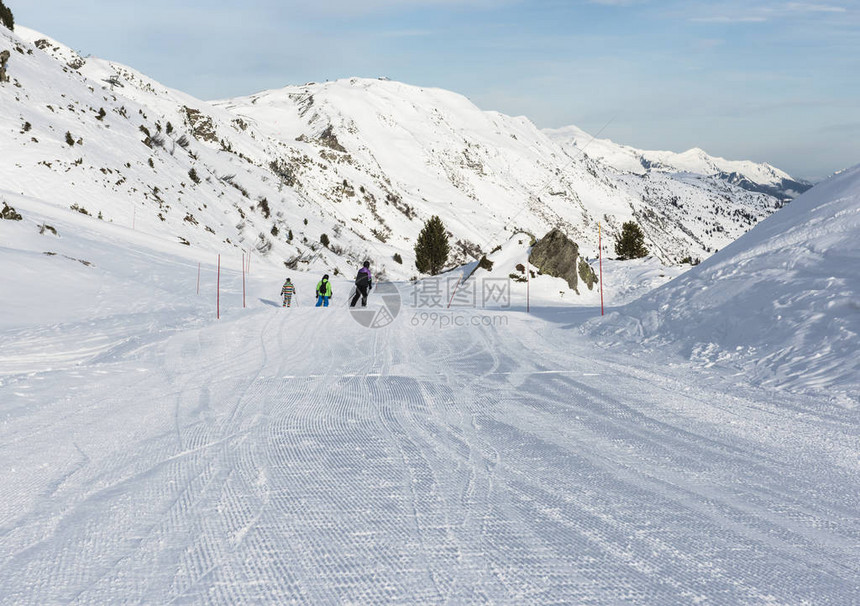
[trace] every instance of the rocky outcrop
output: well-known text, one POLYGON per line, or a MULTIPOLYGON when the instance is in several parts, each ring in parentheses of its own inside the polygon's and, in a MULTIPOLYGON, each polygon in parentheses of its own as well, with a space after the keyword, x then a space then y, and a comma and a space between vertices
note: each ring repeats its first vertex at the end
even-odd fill
POLYGON ((0 83, 7 82, 9 81, 6 71, 7 67, 7 63, 10 57, 10 52, 7 50, 3 50, 0 54, 0 83))
POLYGON ((578 279, 578 268, 577 261, 579 256, 578 245, 572 241, 558 228, 554 228, 534 245, 529 257, 529 262, 543 274, 561 278, 566 280, 570 288, 578 293, 577 283, 578 279))
POLYGON ((339 142, 334 132, 333 126, 329 125, 318 138, 319 143, 327 147, 336 151, 345 152, 347 151, 339 142))
POLYGON ((202 113, 200 110, 183 106, 187 121, 195 138, 202 141, 213 142, 217 142, 218 139, 215 127, 211 117, 202 113))
POLYGON ((22 216, 12 207, 8 206, 4 201, 2 211, 0 211, 0 219, 7 220, 14 220, 18 221, 22 220, 22 216))
POLYGON ((589 264, 586 259, 580 257, 579 262, 579 276, 589 289, 592 290, 594 286, 599 280, 593 269, 589 264))

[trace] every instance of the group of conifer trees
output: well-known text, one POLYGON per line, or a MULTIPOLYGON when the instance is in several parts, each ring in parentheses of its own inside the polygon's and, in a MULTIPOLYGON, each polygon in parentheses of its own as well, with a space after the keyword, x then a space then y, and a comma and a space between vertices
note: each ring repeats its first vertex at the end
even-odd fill
POLYGON ((14 18, 12 13, 10 9, 0 0, 0 22, 9 29, 12 30, 14 29, 14 18))

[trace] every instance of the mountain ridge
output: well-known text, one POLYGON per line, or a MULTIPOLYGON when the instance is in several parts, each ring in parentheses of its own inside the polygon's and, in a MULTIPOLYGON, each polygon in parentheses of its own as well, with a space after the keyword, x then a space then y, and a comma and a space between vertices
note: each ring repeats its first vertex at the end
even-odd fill
POLYGON ((549 136, 564 146, 569 146, 620 171, 638 174, 646 174, 652 171, 667 172, 688 172, 717 177, 724 181, 754 192, 764 193, 788 201, 809 190, 813 184, 801 179, 795 179, 787 173, 765 162, 761 163, 742 160, 730 160, 709 154, 697 146, 682 152, 643 150, 614 142, 609 139, 598 139, 574 125, 555 129, 545 129, 549 136))
POLYGON ((161 84, 129 67, 80 54, 40 33, 20 27, 14 33, 2 31, 2 42, 16 48, 8 70, 14 81, 0 87, 4 104, 19 111, 0 122, 11 137, 4 137, 1 150, 20 159, 1 174, 6 189, 53 201, 60 207, 74 206, 169 237, 182 244, 220 251, 225 246, 253 251, 273 263, 301 269, 325 268, 348 273, 365 258, 374 257, 381 272, 400 279, 415 276, 413 245, 424 220, 437 213, 444 219, 452 240, 453 265, 477 258, 522 230, 540 236, 557 226, 577 241, 584 257, 597 255, 597 222, 601 222, 607 240, 631 219, 641 223, 651 251, 665 263, 709 256, 785 203, 766 193, 748 191, 714 175, 652 171, 645 174, 623 173, 576 149, 558 143, 527 119, 481 110, 459 93, 378 79, 355 78, 287 87, 209 103, 161 84), (322 233, 330 236, 331 246, 320 245, 322 233))

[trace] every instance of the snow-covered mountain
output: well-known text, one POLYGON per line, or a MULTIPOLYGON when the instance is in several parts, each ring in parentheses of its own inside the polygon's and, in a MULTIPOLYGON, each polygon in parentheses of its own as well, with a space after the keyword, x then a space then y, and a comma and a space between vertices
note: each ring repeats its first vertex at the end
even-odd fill
MULTIPOLYGON (((860 167, 820 185, 684 276, 582 335, 582 322, 597 315, 598 292, 581 283, 578 308, 565 280, 519 270, 531 247, 531 234, 558 221, 592 248, 592 224, 641 216, 660 254, 674 254, 685 245, 720 245, 749 225, 733 218, 744 200, 764 216, 774 200, 698 174, 624 175, 589 158, 569 155, 526 121, 479 111, 460 96, 387 82, 359 80, 298 87, 210 105, 162 86, 127 68, 78 55, 34 33, 12 38, 0 26, 0 45, 11 43, 10 82, 0 83, 0 532, 0 604, 632 604, 858 604, 858 326, 860 167), (297 289, 291 308, 281 308, 284 266, 345 269, 361 254, 374 254, 393 273, 411 275, 411 243, 424 216, 440 212, 457 238, 480 245, 489 254, 437 280, 398 281, 402 299, 385 327, 369 328, 346 309, 352 275, 331 276, 335 295, 330 308, 313 308, 316 273, 289 271, 297 289), (500 278, 511 290, 494 308, 478 300, 484 278, 500 278), (455 299, 432 288, 480 265, 455 299), (654 344, 663 339, 687 348, 693 364, 654 344), (598 338, 626 340, 623 347, 596 348, 598 338), (810 393, 776 393, 785 382, 810 393), (317 245, 321 232, 333 238, 329 249, 317 245), (734 361, 753 375, 720 367, 734 361), (240 250, 255 249, 250 269, 240 250), (384 258, 401 251, 403 266, 384 258)), ((607 304, 629 301, 677 271, 652 258, 602 263, 607 304)), ((389 299, 375 290, 368 309, 391 310, 389 299)))
POLYGON ((860 401, 860 237, 860 165, 822 182, 729 246, 675 280, 588 327, 591 332, 608 337, 676 348, 689 358, 707 365, 716 363, 735 366, 754 379, 767 385, 819 392, 823 390, 834 399, 856 406, 860 401))
POLYGON ((766 163, 728 160, 710 155, 700 148, 693 148, 682 153, 641 150, 605 139, 598 139, 573 125, 558 129, 545 129, 546 133, 571 153, 580 153, 595 159, 623 173, 642 175, 654 173, 687 173, 710 176, 750 191, 765 193, 780 199, 788 201, 808 190, 812 184, 802 180, 795 179, 788 174, 766 163))
POLYGON ((553 138, 526 119, 481 110, 459 94, 382 80, 354 79, 290 87, 210 104, 164 86, 132 69, 112 62, 81 55, 40 33, 19 26, 14 34, 2 28, 0 44, 10 48, 9 82, 0 85, 1 156, 15 159, 0 166, 0 189, 48 201, 59 208, 72 209, 208 251, 251 250, 272 264, 350 273, 359 261, 370 256, 383 273, 400 279, 415 275, 413 245, 425 219, 438 213, 450 231, 454 253, 452 264, 475 259, 523 231, 540 236, 556 225, 579 243, 583 256, 596 256, 598 221, 608 243, 626 219, 641 223, 651 251, 665 263, 706 256, 730 243, 783 204, 779 198, 747 190, 704 172, 624 174, 553 138), (326 247, 319 243, 323 234, 332 242, 326 247))

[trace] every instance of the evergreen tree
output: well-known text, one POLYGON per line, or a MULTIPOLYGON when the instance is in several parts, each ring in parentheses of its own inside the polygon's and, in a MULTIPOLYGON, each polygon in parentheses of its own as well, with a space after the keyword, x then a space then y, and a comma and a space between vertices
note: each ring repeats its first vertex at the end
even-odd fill
POLYGON ((442 269, 447 261, 450 248, 445 226, 438 216, 432 216, 425 224, 419 235, 417 243, 414 248, 416 256, 416 267, 421 272, 436 276, 442 269))
POLYGON ((637 259, 648 255, 648 251, 644 244, 644 234, 639 226, 635 222, 631 221, 623 223, 621 235, 616 239, 615 248, 616 255, 623 260, 637 259))
POLYGON ((0 0, 0 23, 4 24, 8 29, 13 30, 14 28, 14 18, 11 10, 4 5, 3 0, 0 0))

